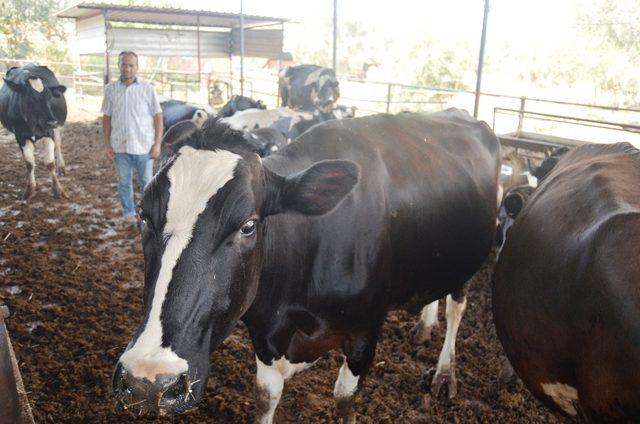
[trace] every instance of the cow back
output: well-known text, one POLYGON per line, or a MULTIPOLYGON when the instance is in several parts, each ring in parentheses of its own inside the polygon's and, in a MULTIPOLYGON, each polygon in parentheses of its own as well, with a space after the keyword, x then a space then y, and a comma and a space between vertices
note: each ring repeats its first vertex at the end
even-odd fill
POLYGON ((640 264, 637 259, 637 241, 640 236, 640 152, 628 143, 608 145, 586 145, 566 153, 529 199, 512 227, 495 269, 493 287, 493 310, 497 333, 514 368, 530 390, 549 407, 573 416, 579 409, 585 419, 596 421, 640 418, 640 396, 636 393, 640 378, 640 298, 638 287, 640 264))
POLYGON ((311 277, 317 290, 326 294, 338 290, 349 292, 346 298, 385 296, 385 306, 405 304, 414 297, 433 300, 461 286, 476 271, 490 250, 495 229, 497 180, 499 163, 499 145, 495 136, 485 124, 474 120, 464 111, 451 110, 433 114, 406 113, 394 116, 385 114, 347 120, 328 121, 313 127, 279 153, 264 160, 265 166, 282 176, 298 172, 321 160, 347 159, 360 165, 360 180, 353 192, 330 214, 311 218, 294 214, 283 214, 269 217, 267 245, 291 247, 284 251, 267 251, 267 275, 286 275, 292 285, 303 288, 311 277), (305 267, 300 265, 336 260, 338 267, 305 267))

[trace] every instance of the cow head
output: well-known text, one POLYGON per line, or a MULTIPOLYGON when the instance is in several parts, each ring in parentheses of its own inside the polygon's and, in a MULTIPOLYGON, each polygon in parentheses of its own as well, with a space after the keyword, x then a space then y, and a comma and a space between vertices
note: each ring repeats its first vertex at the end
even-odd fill
POLYGON ((320 112, 327 113, 331 113, 335 103, 340 96, 339 83, 335 78, 335 76, 329 75, 321 75, 318 80, 318 87, 316 95, 313 101, 314 105, 320 112))
POLYGON ((142 241, 145 260, 144 319, 115 368, 113 380, 114 395, 126 406, 135 405, 143 409, 178 412, 193 406, 201 397, 206 386, 210 354, 229 334, 237 322, 251 305, 257 290, 262 266, 265 217, 286 212, 317 215, 331 211, 352 189, 358 180, 358 166, 351 162, 334 160, 319 162, 300 172, 285 176, 275 174, 262 165, 261 159, 248 147, 241 134, 212 119, 206 122, 202 129, 188 121, 180 123, 182 130, 179 134, 168 132, 165 137, 180 137, 179 142, 166 141, 179 149, 158 172, 146 189, 141 203, 142 241))
POLYGON ((36 129, 46 131, 54 128, 61 124, 57 119, 54 113, 53 105, 56 100, 61 98, 66 90, 65 86, 58 84, 52 72, 46 67, 39 66, 32 68, 25 67, 19 68, 15 67, 10 69, 4 78, 5 84, 13 91, 19 95, 19 101, 20 115, 25 121, 27 125, 32 131, 36 129), (44 72, 47 77, 45 81, 38 75, 44 72), (55 81, 54 85, 49 83, 55 81), (31 72, 36 70, 40 72, 31 72))

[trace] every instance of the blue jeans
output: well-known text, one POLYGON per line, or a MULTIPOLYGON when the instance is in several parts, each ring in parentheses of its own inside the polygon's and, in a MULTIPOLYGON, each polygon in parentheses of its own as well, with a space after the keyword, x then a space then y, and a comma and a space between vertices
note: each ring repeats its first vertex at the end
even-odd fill
POLYGON ((139 155, 124 153, 115 153, 115 160, 118 173, 118 192, 123 211, 124 217, 135 216, 134 200, 132 180, 132 169, 135 168, 138 185, 141 193, 152 178, 153 168, 153 161, 148 154, 143 154, 139 155))

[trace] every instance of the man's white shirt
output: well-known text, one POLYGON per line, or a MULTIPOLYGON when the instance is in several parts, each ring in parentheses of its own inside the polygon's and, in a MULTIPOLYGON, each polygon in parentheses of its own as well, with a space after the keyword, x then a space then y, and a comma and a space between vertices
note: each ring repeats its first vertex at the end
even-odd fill
POLYGON ((135 82, 127 86, 119 80, 109 83, 105 88, 102 110, 103 114, 111 117, 111 128, 110 143, 116 153, 143 154, 149 153, 154 141, 153 115, 162 112, 154 87, 147 82, 136 78, 135 82))

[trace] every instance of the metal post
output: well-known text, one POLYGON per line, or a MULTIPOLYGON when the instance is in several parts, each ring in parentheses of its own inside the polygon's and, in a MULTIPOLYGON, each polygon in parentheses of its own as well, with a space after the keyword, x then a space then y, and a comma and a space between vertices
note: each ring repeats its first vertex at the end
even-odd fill
POLYGON ((337 0, 334 0, 333 29, 333 53, 332 66, 337 76, 337 0))
POLYGON ((480 98, 481 86, 482 73, 483 67, 486 38, 486 33, 488 20, 489 6, 489 0, 485 0, 483 24, 481 40, 480 47, 479 60, 477 74, 477 80, 475 98, 474 113, 474 117, 478 117, 479 102, 480 98))
POLYGON ((387 113, 391 112, 390 111, 390 107, 392 88, 392 84, 390 83, 388 83, 387 92, 386 112, 387 113))
POLYGON ((188 82, 188 75, 189 74, 185 73, 184 78, 185 97, 185 102, 188 102, 188 93, 189 89, 188 82))
POLYGON ((240 67, 240 94, 244 96, 244 55, 245 51, 244 38, 244 23, 243 4, 243 0, 240 0, 240 54, 241 58, 240 67))
POLYGON ((523 125, 524 113, 526 99, 523 95, 520 99, 520 111, 518 115, 518 122, 517 135, 519 136, 521 133, 523 125))
POLYGON ((201 84, 201 52, 200 31, 200 15, 197 15, 197 49, 198 71, 198 82, 200 86, 201 84))
MULTIPOLYGON (((229 82, 231 89, 230 94, 233 95, 233 57, 231 53, 230 52, 229 59, 229 82)), ((228 96, 230 100, 229 90, 228 91, 228 96)))
POLYGON ((103 10, 104 25, 105 41, 105 70, 103 78, 105 87, 110 81, 109 47, 108 36, 108 24, 107 19, 106 10, 103 10))

